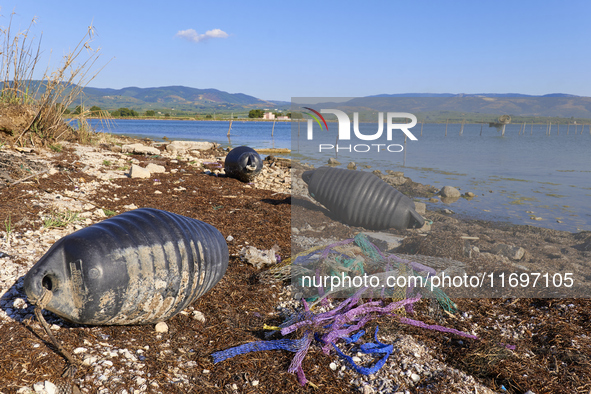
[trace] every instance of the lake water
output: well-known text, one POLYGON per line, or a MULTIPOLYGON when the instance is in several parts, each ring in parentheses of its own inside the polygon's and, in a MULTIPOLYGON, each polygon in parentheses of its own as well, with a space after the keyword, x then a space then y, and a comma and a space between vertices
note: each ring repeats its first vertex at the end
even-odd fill
MULTIPOLYGON (((424 124, 422 137, 419 124, 412 129, 419 141, 408 141, 404 151, 397 153, 373 150, 365 154, 338 151, 338 160, 345 165, 350 161, 355 161, 359 169, 368 164, 372 169, 402 171, 414 181, 439 187, 449 185, 460 188, 462 192, 471 191, 478 195, 470 201, 463 198, 445 207, 459 214, 491 220, 500 220, 574 232, 591 229, 591 136, 587 125, 582 135, 580 124, 576 136, 572 124, 567 136, 565 126, 561 127, 559 136, 555 125, 551 135, 546 135, 546 126, 526 127, 525 133, 519 135, 520 125, 508 125, 503 138, 495 128, 484 126, 481 134, 481 125, 465 125, 461 136, 459 124, 449 124, 447 136, 445 136, 445 124, 424 124), (537 222, 534 217, 543 218, 537 222)), ((335 157, 335 150, 318 153, 318 143, 335 143, 334 138, 326 134, 315 133, 315 145, 305 139, 305 123, 301 123, 301 134, 297 136, 297 123, 275 122, 274 138, 271 138, 272 122, 233 121, 230 145, 227 136, 229 121, 187 121, 119 120, 111 128, 112 133, 161 140, 163 136, 173 140, 198 140, 218 142, 224 146, 248 145, 255 148, 291 148, 294 158, 319 166, 325 164, 330 157, 335 157)), ((428 203, 431 209, 442 208, 443 203, 428 203)), ((391 143, 404 145, 404 138, 400 137, 391 143)), ((375 133, 375 126, 362 124, 361 129, 372 127, 375 133)))
POLYGON ((165 137, 171 140, 193 140, 215 142, 228 146, 236 146, 247 145, 259 148, 291 148, 291 137, 290 132, 291 122, 276 122, 273 131, 273 122, 267 121, 263 122, 249 121, 233 121, 230 139, 231 143, 229 144, 227 136, 230 121, 188 121, 166 120, 134 120, 124 119, 115 121, 107 128, 94 119, 92 124, 99 131, 104 131, 141 138, 146 137, 161 141, 165 137))

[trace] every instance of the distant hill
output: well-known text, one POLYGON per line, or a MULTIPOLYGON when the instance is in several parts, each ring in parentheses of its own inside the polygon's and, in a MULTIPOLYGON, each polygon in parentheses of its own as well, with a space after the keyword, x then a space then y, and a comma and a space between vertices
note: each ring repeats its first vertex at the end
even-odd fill
POLYGON ((125 107, 142 111, 148 109, 172 109, 186 111, 216 110, 220 111, 243 110, 257 108, 265 108, 274 109, 278 106, 284 106, 290 104, 285 102, 264 100, 241 93, 230 93, 214 89, 201 89, 182 86, 165 86, 148 88, 128 87, 120 89, 86 87, 83 91, 85 107, 96 105, 104 109, 114 109, 125 107))
POLYGON ((314 104, 316 107, 341 109, 346 112, 357 112, 372 117, 371 113, 380 112, 410 112, 427 121, 460 121, 464 120, 489 122, 501 115, 510 115, 514 120, 531 121, 537 118, 591 119, 591 98, 559 93, 537 96, 509 93, 511 94, 446 94, 408 93, 406 94, 384 94, 360 98, 356 98, 343 102, 330 102, 314 104))
MULTIPOLYGON (((555 93, 538 96, 515 93, 491 93, 469 94, 437 93, 399 93, 395 94, 381 94, 337 102, 314 103, 314 107, 339 108, 346 111, 370 114, 379 111, 411 112, 428 121, 465 120, 486 121, 505 114, 515 117, 547 117, 591 119, 591 98, 561 93, 555 93)), ((215 89, 202 89, 183 86, 165 86, 148 88, 128 87, 120 89, 86 87, 78 104, 82 103, 88 108, 95 105, 104 110, 113 110, 123 107, 127 107, 141 113, 147 110, 152 110, 179 114, 183 112, 189 114, 202 113, 247 113, 250 109, 291 110, 291 102, 260 99, 243 93, 230 93, 215 89)), ((40 81, 33 81, 33 86, 39 85, 40 81)))
POLYGON ((383 94, 368 96, 369 97, 581 97, 574 95, 560 93, 556 93, 543 95, 530 95, 515 93, 489 93, 467 94, 462 93, 458 94, 446 93, 403 93, 399 94, 383 94))

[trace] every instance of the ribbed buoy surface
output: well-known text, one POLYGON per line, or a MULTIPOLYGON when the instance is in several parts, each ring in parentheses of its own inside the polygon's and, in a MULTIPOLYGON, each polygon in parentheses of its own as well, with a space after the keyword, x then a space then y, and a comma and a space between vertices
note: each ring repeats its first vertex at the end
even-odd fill
POLYGON ((414 202, 372 173, 326 167, 322 167, 318 169, 304 172, 302 176, 304 181, 308 184, 309 194, 333 213, 344 223, 369 229, 379 230, 390 228, 403 229, 423 226, 425 220, 414 210, 414 202))
POLYGON ((143 208, 121 214, 75 232, 58 240, 25 276, 24 287, 29 300, 34 303, 43 295, 43 287, 52 292, 52 298, 46 308, 63 318, 76 323, 96 325, 122 325, 155 323, 172 317, 209 290, 223 277, 228 266, 229 256, 228 247, 222 234, 214 227, 204 222, 165 211, 148 208, 143 208))
POLYGON ((227 176, 235 178, 245 182, 250 182, 261 172, 263 165, 260 155, 252 148, 245 146, 241 146, 233 149, 229 152, 225 159, 225 163, 224 165, 227 176))

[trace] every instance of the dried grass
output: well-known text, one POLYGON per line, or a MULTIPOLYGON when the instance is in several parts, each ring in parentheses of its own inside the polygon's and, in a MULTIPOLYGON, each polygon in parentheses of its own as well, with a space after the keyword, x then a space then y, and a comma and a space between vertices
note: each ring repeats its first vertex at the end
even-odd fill
MULTIPOLYGON (((37 41, 32 35, 32 28, 36 21, 34 17, 26 30, 14 34, 12 27, 12 13, 8 27, 0 30, 2 46, 2 62, 0 73, 2 84, 0 92, 0 111, 10 114, 19 113, 26 117, 26 121, 13 127, 4 127, 4 131, 13 138, 13 142, 21 146, 39 143, 46 145, 62 140, 67 140, 85 143, 90 143, 94 133, 87 120, 90 115, 97 116, 82 106, 80 113, 71 115, 69 121, 64 120, 65 111, 79 100, 85 86, 96 77, 103 67, 94 72, 96 63, 100 56, 100 48, 92 49, 91 44, 95 35, 94 27, 90 25, 86 33, 73 50, 62 57, 59 67, 53 71, 47 69, 44 73, 41 81, 33 81, 33 75, 40 59, 41 38, 37 41)), ((104 117, 105 113, 99 114, 104 117)))

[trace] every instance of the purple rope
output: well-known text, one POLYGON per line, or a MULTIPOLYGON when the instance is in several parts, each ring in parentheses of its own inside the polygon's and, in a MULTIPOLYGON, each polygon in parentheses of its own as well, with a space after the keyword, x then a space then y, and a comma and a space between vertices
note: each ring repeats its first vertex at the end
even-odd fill
POLYGON ((296 353, 294 357, 291 362, 288 372, 297 374, 299 382, 303 387, 308 381, 306 378, 301 364, 307 353, 310 345, 312 341, 313 337, 312 333, 308 331, 303 335, 305 335, 299 349, 296 353))
POLYGON ((320 261, 326 259, 332 248, 339 246, 342 246, 350 243, 354 241, 354 239, 345 239, 347 240, 340 241, 327 246, 320 257, 320 261))
POLYGON ((473 339, 480 339, 476 336, 458 330, 437 325, 428 325, 423 322, 411 319, 404 317, 399 317, 400 321, 403 323, 415 326, 426 329, 456 334, 456 335, 473 339))
POLYGON ((325 354, 329 354, 330 350, 337 340, 346 337, 350 336, 351 333, 358 330, 364 326, 368 322, 374 318, 368 314, 362 318, 356 325, 352 325, 345 329, 337 329, 328 333, 324 336, 322 338, 325 344, 322 349, 325 354))

